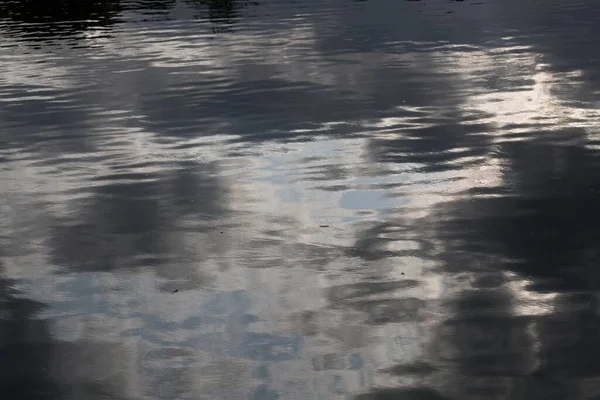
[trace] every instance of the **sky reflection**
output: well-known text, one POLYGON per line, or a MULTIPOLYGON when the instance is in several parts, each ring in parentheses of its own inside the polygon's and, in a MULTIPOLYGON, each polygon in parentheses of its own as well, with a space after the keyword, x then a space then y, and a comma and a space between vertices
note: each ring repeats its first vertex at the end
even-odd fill
POLYGON ((6 288, 0 312, 1 351, 9 353, 0 384, 18 398, 237 399, 406 399, 594 398, 597 385, 597 286, 595 276, 597 139, 595 129, 598 87, 594 4, 590 1, 536 3, 508 2, 299 2, 164 1, 108 2, 58 15, 41 4, 21 11, 26 2, 3 2, 0 6, 0 88, 1 272, 0 285, 6 288), (49 23, 31 25, 42 17, 49 23))

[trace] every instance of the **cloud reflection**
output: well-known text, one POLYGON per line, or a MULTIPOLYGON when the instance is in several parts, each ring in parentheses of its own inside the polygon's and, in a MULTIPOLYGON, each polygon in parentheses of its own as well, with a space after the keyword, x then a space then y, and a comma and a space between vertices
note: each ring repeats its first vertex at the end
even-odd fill
MULTIPOLYGON (((207 395, 228 398, 320 398, 370 391, 356 398, 512 398, 567 397, 575 380, 584 396, 591 393, 596 371, 595 205, 594 74, 579 55, 573 64, 552 47, 567 49, 560 35, 507 35, 535 21, 538 29, 583 35, 583 28, 567 25, 562 30, 542 22, 561 13, 558 3, 543 9, 529 1, 524 7, 541 11, 532 17, 510 9, 515 3, 484 2, 479 8, 441 1, 425 6, 398 2, 380 7, 369 2, 320 6, 303 2, 288 6, 256 5, 254 19, 237 19, 239 2, 212 3, 213 18, 238 25, 225 35, 212 35, 196 21, 178 17, 174 2, 125 3, 123 14, 158 10, 161 18, 123 23, 101 47, 47 57, 5 55, 2 119, 2 174, 7 177, 3 206, 11 217, 2 220, 12 264, 6 276, 21 274, 55 288, 65 278, 64 296, 32 289, 32 295, 50 297, 54 314, 75 314, 74 320, 53 321, 74 329, 84 312, 107 329, 97 335, 135 342, 140 362, 134 366, 147 397, 194 398, 207 395)), ((81 368, 83 387, 96 372, 114 385, 137 378, 113 373, 112 364, 97 356, 97 371, 81 368)), ((40 389, 53 394, 53 380, 39 372, 40 389)), ((34 357, 30 364, 46 364, 34 357)))

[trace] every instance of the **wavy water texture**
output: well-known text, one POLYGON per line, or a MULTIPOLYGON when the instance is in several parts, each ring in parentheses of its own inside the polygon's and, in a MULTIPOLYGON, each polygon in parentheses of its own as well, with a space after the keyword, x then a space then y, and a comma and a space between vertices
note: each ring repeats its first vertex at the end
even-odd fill
POLYGON ((597 263, 598 223, 600 59, 600 10, 593 0, 367 1, 323 0, 142 0, 62 1, 60 8, 40 0, 0 0, 0 392, 17 399, 304 399, 595 399, 600 393, 600 362, 597 263))

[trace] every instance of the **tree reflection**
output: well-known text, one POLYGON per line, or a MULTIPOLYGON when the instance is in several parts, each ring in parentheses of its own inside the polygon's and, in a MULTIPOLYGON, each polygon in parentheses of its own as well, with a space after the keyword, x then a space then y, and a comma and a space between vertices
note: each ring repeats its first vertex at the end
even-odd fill
MULTIPOLYGON (((207 18, 214 24, 213 28, 213 32, 217 33, 222 32, 227 32, 231 31, 233 25, 239 14, 239 11, 249 5, 256 5, 260 2, 252 1, 226 0, 184 0, 188 3, 201 9, 207 9, 208 13, 207 18)), ((205 18, 202 14, 199 18, 205 18)))
POLYGON ((57 38, 72 37, 90 29, 109 26, 115 23, 122 9, 120 0, 103 0, 99 1, 83 0, 65 0, 58 3, 39 0, 10 0, 8 1, 0 1, 0 29, 13 36, 30 41, 47 41, 57 38))
POLYGON ((171 13, 175 8, 177 4, 177 0, 135 0, 133 1, 126 1, 122 3, 123 7, 123 13, 131 12, 137 17, 133 20, 144 22, 164 21, 170 19, 171 13), (139 15, 142 17, 138 19, 139 15))

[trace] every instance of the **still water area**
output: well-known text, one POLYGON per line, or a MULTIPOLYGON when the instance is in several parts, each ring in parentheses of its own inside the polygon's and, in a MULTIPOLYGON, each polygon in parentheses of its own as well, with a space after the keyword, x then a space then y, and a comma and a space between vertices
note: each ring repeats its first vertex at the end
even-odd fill
POLYGON ((587 400, 600 399, 600 63, 600 3, 596 0, 363 0, 61 0, 0 0, 0 398, 10 400, 587 400))

